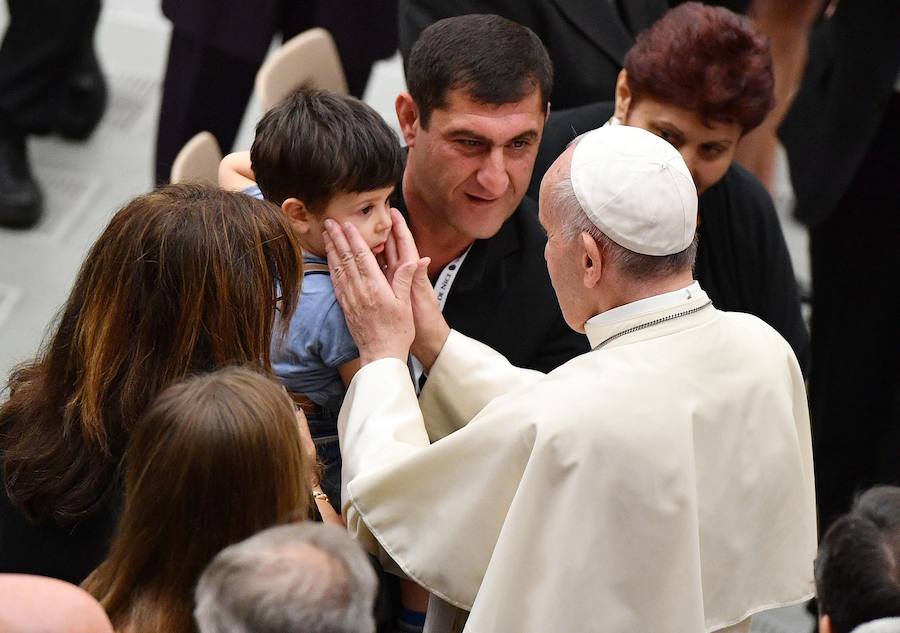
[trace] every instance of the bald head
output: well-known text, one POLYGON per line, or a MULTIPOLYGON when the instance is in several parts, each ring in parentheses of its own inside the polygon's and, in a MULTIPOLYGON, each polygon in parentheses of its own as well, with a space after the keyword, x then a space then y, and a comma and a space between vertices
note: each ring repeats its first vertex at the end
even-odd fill
POLYGON ((197 587, 195 616, 201 633, 371 633, 376 629, 372 613, 377 581, 367 556, 345 531, 337 527, 309 522, 302 522, 268 529, 240 543, 228 547, 213 560, 201 576, 197 587))
POLYGON ((93 597, 78 587, 62 581, 45 577, 13 574, 0 574, 0 629, 5 633, 113 633, 113 629, 103 609, 93 597))

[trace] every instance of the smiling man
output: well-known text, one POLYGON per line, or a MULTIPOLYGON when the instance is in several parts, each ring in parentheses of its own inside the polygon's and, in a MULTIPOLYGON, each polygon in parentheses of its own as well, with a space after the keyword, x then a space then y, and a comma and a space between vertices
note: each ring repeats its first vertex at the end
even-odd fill
POLYGON ((543 44, 531 30, 495 15, 468 15, 441 20, 423 31, 411 53, 406 73, 409 90, 396 99, 396 111, 408 152, 401 190, 394 203, 406 217, 420 252, 432 259, 428 272, 442 305, 445 318, 456 329, 499 350, 518 365, 547 372, 587 349, 586 338, 567 329, 556 303, 541 254, 545 243, 534 202, 524 197, 530 180, 548 111, 553 69, 543 44))

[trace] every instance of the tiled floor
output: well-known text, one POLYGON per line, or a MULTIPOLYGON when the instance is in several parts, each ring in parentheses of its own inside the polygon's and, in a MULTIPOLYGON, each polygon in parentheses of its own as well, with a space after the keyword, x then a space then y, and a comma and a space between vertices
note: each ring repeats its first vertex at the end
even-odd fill
MULTIPOLYGON (((119 206, 152 186, 152 159, 160 86, 168 40, 168 24, 158 11, 159 3, 142 0, 105 0, 97 37, 97 47, 111 86, 110 107, 96 133, 87 143, 75 144, 53 138, 34 139, 29 146, 34 170, 46 194, 46 217, 36 229, 24 233, 0 229, 0 377, 4 379, 11 367, 34 354, 49 324, 64 301, 87 249, 119 206)), ((377 64, 366 99, 393 124, 393 99, 404 84, 399 58, 377 64)), ((811 621, 800 608, 789 608, 757 617, 753 626, 756 633, 808 633, 811 621)), ((802 277, 805 273, 805 234, 791 225, 786 225, 788 241, 802 277)), ((248 109, 237 146, 249 147, 253 124, 260 114, 255 104, 248 109)), ((0 29, 6 25, 5 2, 0 7, 0 29)), ((780 206, 787 209, 789 197, 782 197, 780 206)))

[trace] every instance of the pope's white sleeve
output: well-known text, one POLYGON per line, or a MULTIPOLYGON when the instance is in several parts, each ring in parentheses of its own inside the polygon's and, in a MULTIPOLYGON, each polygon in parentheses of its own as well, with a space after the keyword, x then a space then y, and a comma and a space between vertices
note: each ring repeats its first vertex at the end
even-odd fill
POLYGON ((429 439, 436 441, 464 426, 495 398, 525 385, 531 384, 543 378, 544 374, 537 371, 515 367, 503 356, 491 348, 452 329, 450 334, 436 361, 428 375, 428 379, 419 397, 419 406, 424 417, 429 439))
POLYGON ((407 365, 397 359, 388 358, 379 360, 362 367, 356 374, 350 384, 339 415, 338 428, 342 461, 341 496, 343 513, 351 533, 371 551, 377 551, 377 544, 348 499, 347 487, 358 475, 376 473, 396 461, 430 444, 425 430, 407 365))

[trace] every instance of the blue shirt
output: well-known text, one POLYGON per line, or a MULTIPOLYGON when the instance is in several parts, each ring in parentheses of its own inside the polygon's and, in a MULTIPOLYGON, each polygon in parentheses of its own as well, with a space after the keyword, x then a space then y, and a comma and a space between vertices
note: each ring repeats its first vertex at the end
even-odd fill
MULTIPOLYGON (((359 353, 347 327, 342 311, 336 299, 330 275, 322 271, 307 271, 304 276, 298 307, 291 320, 287 334, 283 337, 276 333, 273 337, 272 360, 273 370, 290 392, 304 395, 312 401, 329 408, 339 408, 346 390, 338 372, 339 366, 358 357, 359 353)), ((326 264, 325 259, 304 253, 304 263, 326 264)))
MULTIPOLYGON (((348 330, 344 316, 336 299, 330 275, 323 271, 308 271, 304 274, 298 306, 291 320, 287 333, 281 336, 278 323, 272 341, 272 365, 275 373, 290 392, 303 395, 319 405, 335 411, 339 409, 346 391, 338 371, 339 366, 358 357, 359 352, 348 330)), ((326 259, 304 252, 304 263, 327 264, 326 259)), ((245 194, 261 199, 262 195, 257 185, 244 190, 245 194)))

